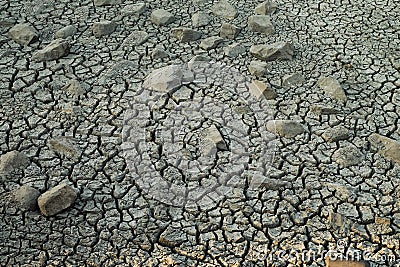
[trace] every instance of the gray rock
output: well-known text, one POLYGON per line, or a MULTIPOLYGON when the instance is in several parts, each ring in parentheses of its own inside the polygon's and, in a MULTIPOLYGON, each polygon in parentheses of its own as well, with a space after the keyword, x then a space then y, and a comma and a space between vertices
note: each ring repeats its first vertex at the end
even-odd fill
POLYGON ((220 1, 214 4, 211 9, 214 14, 215 15, 222 18, 229 19, 229 20, 233 19, 237 16, 237 12, 236 8, 227 1, 225 0, 220 0, 220 1))
POLYGON ((229 57, 234 58, 235 58, 240 55, 246 53, 246 48, 243 46, 237 43, 236 43, 229 45, 225 47, 224 48, 224 54, 229 57))
POLYGON ((13 200, 20 208, 33 211, 38 209, 38 207, 37 200, 40 195, 40 192, 36 189, 29 186, 22 186, 12 191, 11 195, 13 200))
POLYGON ((396 163, 400 163, 400 142, 384 136, 374 133, 369 136, 368 141, 370 142, 372 151, 376 152, 389 160, 394 162, 396 163))
POLYGON ((235 39, 240 32, 241 29, 232 24, 226 23, 222 23, 220 30, 220 37, 228 39, 235 39))
POLYGON ((48 146, 51 150, 56 152, 61 155, 65 156, 66 158, 73 159, 78 159, 81 153, 80 149, 75 145, 72 141, 65 137, 54 137, 48 141, 48 146))
POLYGON ((350 137, 348 129, 344 127, 339 125, 328 129, 322 134, 322 137, 325 141, 330 142, 336 142, 341 140, 345 140, 349 138, 350 137))
POLYGON ((268 131, 273 133, 279 136, 287 138, 292 138, 305 132, 303 125, 295 121, 289 120, 271 120, 266 123, 266 128, 268 131))
POLYGON ((168 52, 163 49, 159 47, 155 47, 157 48, 154 48, 151 54, 151 57, 154 59, 160 59, 167 58, 171 55, 168 52))
POLYGON ((248 27, 250 31, 257 32, 267 34, 273 34, 275 31, 274 27, 268 15, 253 15, 248 18, 248 27))
POLYGON ((67 26, 66 26, 57 31, 54 36, 56 39, 60 38, 64 38, 64 39, 70 36, 72 36, 76 34, 77 32, 77 30, 75 26, 71 25, 67 26))
POLYGON ((211 36, 213 37, 209 37, 201 41, 199 47, 205 50, 208 50, 216 48, 217 46, 223 42, 223 38, 222 38, 218 36, 211 36))
POLYGON ((269 1, 265 1, 256 6, 255 10, 253 11, 257 14, 262 15, 267 15, 272 14, 276 11, 277 7, 277 4, 274 2, 269 1))
POLYGON ((132 45, 140 45, 144 43, 148 40, 149 36, 149 35, 147 32, 143 31, 134 31, 127 37, 125 39, 122 45, 124 47, 132 47, 132 45))
POLYGON ((200 11, 200 12, 193 14, 192 19, 192 23, 193 27, 200 27, 209 25, 210 21, 210 18, 208 14, 200 11))
POLYGON ((251 84, 248 85, 249 90, 257 99, 261 99, 259 98, 263 97, 268 100, 276 98, 276 93, 271 87, 267 86, 264 82, 256 80, 253 80, 251 84))
POLYGON ((48 45, 42 49, 36 52, 32 55, 32 60, 38 62, 45 61, 49 61, 58 59, 68 54, 69 53, 70 45, 66 40, 62 39, 57 39, 53 41, 48 45))
POLYGON ((257 45, 253 45, 250 49, 250 53, 257 58, 263 60, 267 61, 271 61, 280 59, 285 60, 290 60, 293 58, 294 50, 293 46, 289 43, 281 41, 267 45, 263 44, 257 45))
POLYGON ((84 94, 89 91, 90 87, 87 83, 81 82, 77 80, 73 79, 74 80, 70 80, 66 85, 62 87, 62 89, 72 94, 73 95, 79 96, 84 94))
POLYGON ((9 173, 14 170, 18 169, 22 169, 25 168, 30 165, 30 161, 28 157, 23 153, 18 151, 10 151, 0 156, 0 174, 5 174, 9 173))
POLYGON ((38 33, 33 27, 28 24, 17 24, 9 30, 8 35, 9 38, 22 45, 28 45, 38 39, 38 33))
POLYGON ((112 33, 116 30, 117 25, 115 22, 107 20, 103 20, 105 21, 95 22, 94 22, 92 27, 93 35, 96 37, 101 37, 106 35, 110 35, 112 33))
POLYGON ((52 216, 57 214, 68 208, 73 205, 77 197, 76 192, 70 186, 65 183, 63 183, 50 189, 41 195, 40 195, 38 199, 38 203, 41 213, 46 216, 52 216))
POLYGON ((121 13, 125 15, 139 15, 144 13, 147 9, 146 4, 142 2, 141 2, 139 3, 138 3, 127 5, 121 10, 121 13))
POLYGON ((228 150, 228 147, 223 137, 218 129, 215 125, 211 125, 210 127, 204 130, 204 138, 212 142, 215 147, 216 148, 220 150, 224 150, 224 151, 228 150))
POLYGON ((189 69, 192 69, 193 65, 200 62, 200 63, 203 62, 210 62, 211 60, 212 59, 207 56, 201 55, 197 55, 193 57, 192 57, 190 61, 189 60, 188 65, 189 69))
POLYGON ((162 9, 155 9, 151 14, 151 22, 157 25, 162 26, 172 23, 175 19, 173 14, 166 10, 162 9))
POLYGON ((117 4, 117 1, 115 0, 94 0, 94 5, 97 6, 102 6, 113 5, 117 4))
POLYGON ((197 40, 201 38, 202 34, 201 32, 193 30, 193 29, 181 27, 182 28, 175 28, 171 30, 172 35, 176 38, 181 42, 184 43, 197 40))
POLYGON ((168 92, 174 89, 179 87, 184 84, 193 81, 193 73, 179 65, 168 65, 170 66, 163 67, 152 72, 147 76, 143 83, 143 88, 160 92, 168 92))
POLYGON ((347 99, 346 95, 343 89, 340 84, 335 78, 331 77, 321 77, 317 82, 317 83, 322 90, 323 90, 325 94, 332 98, 336 100, 342 101, 346 101, 347 99))
POLYGON ((248 67, 249 72, 253 75, 259 77, 265 76, 269 71, 268 69, 268 65, 266 62, 256 61, 251 61, 249 66, 248 67))
POLYGON ((363 161, 363 154, 353 145, 350 144, 345 147, 341 148, 340 148, 334 152, 333 157, 332 155, 333 160, 341 166, 343 167, 347 167, 351 166, 356 165, 363 161))
POLYGON ((327 115, 338 114, 343 113, 339 110, 335 108, 319 105, 313 105, 310 107, 310 111, 318 115, 327 115))
POLYGON ((294 74, 289 74, 284 76, 283 79, 283 86, 287 87, 296 86, 301 84, 305 82, 305 80, 303 76, 299 73, 292 73, 294 74))

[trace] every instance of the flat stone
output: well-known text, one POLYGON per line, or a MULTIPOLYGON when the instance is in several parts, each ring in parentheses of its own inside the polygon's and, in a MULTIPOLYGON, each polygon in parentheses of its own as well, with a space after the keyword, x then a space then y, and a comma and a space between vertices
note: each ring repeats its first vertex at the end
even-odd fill
POLYGON ((290 120, 271 120, 266 123, 266 128, 268 131, 273 133, 279 136, 287 138, 292 138, 305 132, 303 125, 298 122, 290 120))
POLYGON ((162 26, 172 23, 175 19, 173 14, 166 10, 162 9, 155 9, 151 14, 151 22, 157 25, 162 26))
POLYGON ((64 39, 70 36, 72 36, 76 34, 77 32, 77 28, 73 25, 70 25, 66 26, 57 31, 54 36, 57 40, 59 38, 64 38, 64 39))
POLYGON ((183 69, 183 67, 179 65, 168 65, 170 66, 163 67, 152 72, 147 76, 143 83, 143 88, 152 90, 160 92, 168 92, 174 89, 179 87, 184 84, 193 81, 193 74, 187 69, 183 69))
POLYGON ((235 43, 230 45, 229 45, 225 47, 224 48, 223 50, 225 55, 231 58, 235 58, 240 55, 246 53, 246 48, 243 46, 237 43, 235 43))
POLYGON ((132 45, 139 46, 137 45, 141 45, 147 41, 149 37, 149 35, 147 32, 143 31, 135 31, 128 35, 125 39, 122 45, 123 46, 129 48, 127 47, 132 47, 132 45))
POLYGON ((255 14, 263 15, 267 15, 275 13, 275 12, 277 8, 277 4, 275 2, 269 1, 265 1, 256 6, 254 10, 255 14))
POLYGON ((10 151, 0 156, 0 173, 6 174, 12 172, 13 170, 22 169, 27 167, 30 165, 30 161, 28 157, 23 153, 18 151, 10 151))
POLYGON ((107 35, 109 35, 114 32, 117 26, 118 25, 114 22, 107 20, 103 20, 105 21, 95 22, 94 22, 92 27, 93 35, 96 37, 101 37, 107 35))
POLYGON ((342 101, 346 101, 347 99, 346 95, 343 89, 340 84, 335 78, 331 77, 321 77, 317 82, 317 83, 322 90, 323 90, 325 94, 332 98, 336 100, 342 101))
POLYGON ((9 39, 10 38, 19 44, 24 45, 28 45, 33 42, 37 40, 38 40, 38 33, 33 27, 28 24, 17 24, 9 30, 8 35, 9 39))
POLYGON ((310 111, 318 115, 330 115, 343 113, 341 111, 335 108, 331 107, 324 106, 318 105, 313 105, 310 107, 310 111))
POLYGON ((194 29, 181 27, 182 28, 175 28, 171 30, 172 35, 176 38, 181 42, 184 43, 192 41, 195 41, 201 38, 202 34, 201 32, 193 30, 194 29))
POLYGON ((387 137, 374 133, 369 136, 368 141, 370 142, 372 151, 376 152, 389 160, 394 162, 396 163, 400 163, 400 142, 397 141, 387 137))
POLYGON ((155 48, 154 48, 151 54, 151 57, 154 59, 160 59, 167 58, 171 55, 168 52, 161 48, 157 47, 155 48))
POLYGON ((328 129, 322 134, 322 137, 325 141, 330 142, 336 142, 341 140, 345 140, 349 138, 350 137, 348 129, 344 127, 339 125, 328 129))
POLYGON ((204 130, 204 138, 209 140, 214 144, 217 149, 226 151, 227 149, 228 151, 228 147, 223 137, 218 129, 215 125, 211 125, 210 127, 204 130))
POLYGON ((293 58, 294 50, 293 46, 290 43, 286 42, 280 41, 275 43, 264 45, 266 44, 254 45, 250 48, 250 53, 257 58, 261 60, 270 61, 281 59, 282 60, 290 60, 293 58))
POLYGON ((20 208, 33 211, 38 209, 37 200, 40 195, 40 192, 36 189, 32 187, 23 185, 16 189, 12 191, 11 195, 13 200, 20 208))
POLYGON ((222 18, 229 19, 229 20, 234 19, 237 15, 238 14, 236 8, 226 0, 220 0, 220 1, 214 4, 211 9, 214 14, 215 15, 222 18))
POLYGON ((32 55, 32 60, 38 62, 45 61, 49 61, 58 59, 68 54, 69 53, 70 45, 66 40, 62 39, 57 39, 53 41, 48 45, 42 49, 36 52, 32 55))
POLYGON ((220 30, 220 37, 228 39, 235 39, 240 32, 241 30, 241 28, 235 26, 235 25, 228 23, 222 23, 220 30))
POLYGON ((65 156, 66 158, 73 159, 78 159, 81 153, 80 149, 75 145, 72 141, 65 137, 54 137, 48 141, 48 146, 51 150, 56 152, 61 155, 65 156))
POLYGON ((208 50, 216 48, 217 46, 223 42, 223 38, 222 38, 218 36, 211 36, 213 37, 209 37, 201 41, 199 47, 205 50, 208 50))
POLYGON ((210 16, 206 13, 201 11, 194 14, 193 13, 192 19, 192 23, 193 27, 200 27, 209 25, 210 21, 210 16))
POLYGON ((253 75, 258 77, 262 77, 266 75, 269 71, 268 69, 268 65, 266 62, 258 61, 251 61, 249 66, 248 67, 249 72, 253 75))
POLYGON ((200 62, 210 62, 211 60, 211 58, 207 56, 201 55, 195 55, 197 56, 193 56, 188 63, 189 70, 190 69, 192 69, 193 65, 200 62))
POLYGON ((139 3, 138 3, 127 5, 121 10, 121 13, 125 15, 139 15, 144 13, 147 9, 146 4, 142 2, 141 2, 139 3))
POLYGON ((273 25, 268 15, 253 15, 248 18, 248 27, 250 31, 267 34, 271 34, 275 33, 275 30, 273 25))
POLYGON ((302 74, 298 73, 294 73, 292 74, 288 74, 283 77, 283 86, 288 87, 296 86, 301 84, 305 82, 305 79, 302 74))
POLYGON ((353 145, 350 144, 335 151, 332 157, 333 160, 338 164, 343 167, 348 167, 359 164, 359 163, 363 161, 364 156, 363 155, 358 149, 358 148, 353 145))
POLYGON ((104 6, 113 5, 117 4, 117 1, 115 0, 94 0, 94 5, 97 6, 104 6))
POLYGON ((65 183, 63 183, 50 189, 41 195, 40 195, 38 199, 38 203, 41 213, 46 216, 52 216, 57 214, 68 208, 73 205, 77 196, 76 192, 70 186, 65 183))
POLYGON ((62 87, 62 89, 72 94, 73 95, 79 96, 84 94, 89 91, 90 87, 87 83, 81 82, 77 80, 73 79, 66 84, 66 85, 62 87))
POLYGON ((271 87, 267 86, 264 82, 256 80, 253 80, 251 84, 248 85, 249 90, 257 99, 261 99, 259 98, 263 97, 268 100, 276 98, 276 93, 271 87))

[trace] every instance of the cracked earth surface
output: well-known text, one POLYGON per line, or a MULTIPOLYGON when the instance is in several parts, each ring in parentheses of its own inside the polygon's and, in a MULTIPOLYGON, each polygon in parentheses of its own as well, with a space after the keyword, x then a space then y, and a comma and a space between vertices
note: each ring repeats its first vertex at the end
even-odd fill
MULTIPOLYGON (((1 177, 0 264, 4 266, 326 266, 323 259, 315 260, 298 257, 278 257, 270 251, 359 251, 368 254, 368 262, 383 266, 398 266, 400 262, 400 155, 398 119, 400 115, 400 19, 397 1, 279 1, 270 18, 275 33, 266 25, 265 33, 249 30, 248 17, 253 16, 257 1, 230 1, 234 10, 226 7, 221 15, 212 1, 147 1, 143 10, 132 12, 134 1, 93 1, 115 3, 108 5, 96 5, 91 1, 0 1, 0 119, 0 155, 13 151, 21 151, 30 159, 30 164, 1 177), (270 179, 255 190, 249 188, 247 177, 242 177, 228 194, 223 192, 209 205, 171 205, 162 203, 146 191, 135 176, 142 171, 129 166, 132 161, 123 149, 124 129, 134 129, 124 113, 129 109, 135 115, 140 113, 140 107, 149 110, 147 150, 143 151, 160 177, 168 181, 198 182, 227 183, 218 179, 233 166, 246 166, 250 161, 245 157, 238 157, 216 173, 209 170, 224 162, 225 156, 234 145, 233 133, 222 129, 219 112, 198 119, 199 127, 181 127, 191 123, 174 107, 181 105, 197 110, 208 106, 201 102, 208 98, 222 101, 231 108, 243 96, 226 94, 211 86, 202 89, 203 84, 190 84, 168 93, 159 110, 152 105, 143 106, 155 94, 142 88, 142 82, 153 70, 173 64, 182 65, 197 55, 207 56, 211 61, 232 66, 245 77, 262 81, 275 91, 275 98, 266 99, 268 118, 276 121, 273 155, 267 165, 256 168, 270 179), (37 189, 41 194, 65 181, 76 191, 77 197, 72 206, 53 216, 45 216, 37 210, 32 211, 21 208, 9 199, 10 192, 23 185, 37 189), (167 134, 171 123, 175 124, 188 155, 185 160, 202 158, 208 164, 204 174, 185 175, 167 161, 177 153, 171 152, 165 159, 157 146, 173 143, 173 136, 157 137, 158 130, 167 134), (278 41, 290 42, 294 49, 293 59, 262 62, 250 50, 253 45, 274 43, 278 41), (51 43, 57 30, 70 25, 77 27, 74 34, 64 36, 70 47, 69 52, 54 60, 39 61, 37 52, 51 43), (210 150, 206 158, 198 148, 203 129, 218 128, 228 149, 210 150), (39 39, 23 47, 7 35, 13 25, 27 23, 37 31, 39 39), (170 31, 178 27, 188 27, 201 32, 201 38, 181 43, 170 31), (242 28, 235 38, 202 40, 218 35, 223 22, 242 28), (157 24, 150 14, 157 9, 169 10, 173 18, 157 24), (304 128, 294 134, 279 124, 291 120, 304 128), (243 50, 233 56, 225 49, 234 44, 241 45, 243 50), (320 77, 333 77, 343 89, 331 90, 336 83, 320 77), (251 71, 250 65, 266 68, 260 73, 251 71), (192 15, 201 10, 204 14, 192 21, 192 15)), ((250 143, 266 131, 254 117, 227 111, 227 116, 238 117, 234 125, 248 129, 248 136, 237 135, 250 143)), ((254 153, 251 145, 243 147, 244 154, 254 153)))

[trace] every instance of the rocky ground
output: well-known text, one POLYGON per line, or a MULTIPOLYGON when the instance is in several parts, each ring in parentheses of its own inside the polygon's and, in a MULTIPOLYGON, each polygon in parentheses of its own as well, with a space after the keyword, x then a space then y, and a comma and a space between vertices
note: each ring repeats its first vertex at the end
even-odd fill
MULTIPOLYGON (((275 4, 248 0, 147 1, 142 2, 109 0, 73 1, 59 0, 23 1, 0 1, 0 182, 0 265, 5 266, 350 266, 333 260, 325 262, 328 250, 336 259, 356 252, 372 266, 400 266, 400 132, 398 128, 400 113, 400 19, 397 1, 280 1, 275 4), (316 255, 303 257, 308 252, 316 255)), ((369 266, 360 262, 351 266, 369 266)))

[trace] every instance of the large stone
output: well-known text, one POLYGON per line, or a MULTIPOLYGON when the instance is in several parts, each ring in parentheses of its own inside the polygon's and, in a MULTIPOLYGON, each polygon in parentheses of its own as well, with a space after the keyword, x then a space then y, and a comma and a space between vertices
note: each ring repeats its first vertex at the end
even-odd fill
POLYGON ((151 54, 151 57, 154 59, 160 59, 167 58, 171 55, 169 53, 162 48, 161 47, 157 47, 155 48, 154 48, 151 54))
POLYGON ((213 37, 209 37, 201 41, 199 47, 205 50, 208 50, 216 48, 217 46, 223 42, 223 39, 221 37, 217 36, 211 36, 213 37))
POLYGON ((274 27, 268 15, 253 15, 248 18, 248 26, 250 31, 257 32, 267 34, 273 34, 275 31, 274 27))
POLYGON ((33 210, 31 211, 37 210, 38 206, 37 204, 37 200, 40 195, 40 192, 36 189, 29 186, 22 186, 12 191, 11 195, 13 200, 20 208, 28 210, 33 210))
POLYGON ((50 189, 38 197, 38 202, 39 208, 43 215, 48 216, 52 216, 57 214, 68 208, 73 205, 77 196, 76 192, 70 186, 65 183, 63 183, 50 189))
POLYGON ((101 37, 107 35, 109 35, 114 32, 117 26, 118 25, 114 22, 107 20, 103 20, 105 21, 95 22, 94 22, 92 27, 93 35, 96 37, 101 37))
POLYGON ((342 101, 346 101, 347 99, 346 95, 343 89, 340 84, 335 78, 331 77, 321 77, 317 82, 317 83, 322 90, 323 90, 325 94, 332 98, 336 100, 342 101))
POLYGON ((269 71, 268 69, 268 65, 266 62, 256 61, 251 61, 249 66, 248 67, 249 72, 253 75, 258 77, 262 77, 266 75, 269 71))
POLYGON ((286 60, 290 60, 293 58, 294 50, 293 46, 290 43, 281 41, 275 43, 264 45, 266 44, 254 45, 250 48, 250 53, 257 58, 263 60, 268 61, 279 60, 277 59, 286 60))
POLYGON ((217 149, 222 150, 228 150, 228 147, 222 135, 218 129, 215 125, 211 125, 210 127, 204 130, 204 138, 210 141, 214 144, 217 149))
POLYGON ((26 168, 30 165, 30 161, 28 157, 23 153, 18 151, 10 151, 0 156, 0 174, 6 174, 12 172, 13 170, 26 168))
POLYGON ((355 146, 350 144, 335 151, 332 157, 333 160, 338 164, 343 167, 349 167, 355 165, 356 165, 363 161, 363 155, 355 146))
POLYGON ((129 48, 133 47, 131 46, 136 46, 140 45, 144 43, 148 40, 149 36, 149 35, 147 32, 143 31, 135 31, 133 32, 125 38, 124 42, 122 43, 122 47, 129 48))
POLYGON ((228 39, 235 39, 239 33, 241 29, 232 24, 226 23, 222 23, 220 30, 220 37, 228 39))
POLYGON ((282 81, 283 86, 288 87, 296 86, 301 84, 305 82, 305 79, 302 74, 298 73, 294 73, 292 74, 288 74, 283 77, 283 83, 282 81))
POLYGON ((152 90, 160 92, 168 92, 174 89, 179 87, 184 84, 189 83, 193 80, 193 73, 179 65, 168 65, 170 66, 163 67, 152 72, 147 76, 143 83, 143 88, 152 90))
POLYGON ((138 3, 127 5, 121 10, 121 13, 125 15, 137 15, 135 16, 142 14, 146 11, 147 8, 145 3, 141 2, 139 3, 138 3))
POLYGON ((240 55, 246 53, 246 48, 243 46, 237 43, 235 43, 230 45, 229 45, 225 47, 224 48, 223 50, 225 55, 232 58, 235 58, 240 55))
POLYGON ((197 40, 201 38, 202 34, 201 32, 188 28, 181 27, 179 28, 175 28, 171 30, 172 35, 176 38, 181 42, 184 43, 197 40))
POLYGON ((68 25, 70 26, 66 26, 57 31, 54 36, 56 39, 63 38, 67 38, 67 37, 75 35, 77 32, 77 30, 75 26, 73 25, 68 25))
POLYGON ((193 27, 200 27, 209 25, 210 21, 210 18, 208 14, 200 11, 200 12, 193 14, 192 19, 192 23, 193 27))
POLYGON ((268 131, 273 133, 279 136, 287 138, 292 138, 305 132, 303 125, 298 122, 290 120, 271 120, 266 123, 266 128, 268 131))
POLYGON ((157 25, 162 26, 172 23, 175 19, 173 14, 166 10, 162 9, 155 9, 151 14, 151 22, 157 25))
POLYGON ((115 0, 94 0, 94 5, 97 6, 102 6, 113 5, 117 4, 117 1, 115 0))
POLYGON ((34 53, 32 57, 32 60, 38 62, 45 61, 49 61, 58 59, 68 54, 69 53, 70 45, 66 40, 62 39, 57 39, 53 41, 48 45, 42 49, 34 53))
POLYGON ((253 80, 251 84, 248 85, 249 90, 257 99, 261 99, 259 98, 263 97, 268 100, 276 98, 276 93, 271 87, 267 86, 264 82, 256 80, 253 80))
POLYGON ((331 128, 328 128, 322 135, 322 137, 325 141, 330 142, 336 142, 341 140, 345 140, 349 138, 350 137, 348 129, 342 126, 339 125, 331 128))
POLYGON ((269 1, 265 1, 256 6, 254 11, 256 14, 263 15, 267 15, 272 14, 276 11, 277 7, 277 4, 274 2, 269 1))
POLYGON ((372 151, 376 152, 389 160, 390 160, 396 163, 400 163, 400 142, 397 141, 387 137, 374 133, 369 136, 368 141, 370 142, 372 151))
POLYGON ((227 19, 233 19, 237 16, 237 12, 236 8, 227 1, 225 0, 220 0, 219 2, 215 3, 212 7, 212 11, 216 16, 227 19))
POLYGON ((9 38, 22 45, 28 45, 38 39, 38 33, 33 27, 28 24, 17 24, 9 30, 8 35, 9 38))

